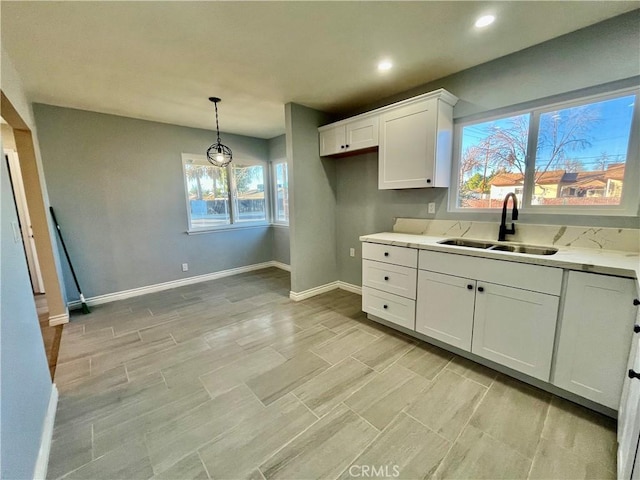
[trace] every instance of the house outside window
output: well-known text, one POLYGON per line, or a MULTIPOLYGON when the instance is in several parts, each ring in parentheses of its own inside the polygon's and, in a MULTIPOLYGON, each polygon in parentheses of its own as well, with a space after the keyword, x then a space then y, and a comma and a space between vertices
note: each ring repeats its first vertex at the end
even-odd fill
POLYGON ((243 225, 258 225, 267 224, 268 212, 268 202, 265 194, 266 174, 266 162, 236 160, 226 167, 217 167, 210 164, 204 155, 183 154, 182 159, 187 207, 188 232, 204 231, 243 225))
POLYGON ((500 208, 507 193, 514 192, 525 211, 544 213, 575 213, 633 215, 637 213, 639 166, 637 89, 630 89, 610 94, 584 98, 509 115, 462 123, 456 126, 456 158, 450 202, 451 209, 458 211, 489 211, 500 208))

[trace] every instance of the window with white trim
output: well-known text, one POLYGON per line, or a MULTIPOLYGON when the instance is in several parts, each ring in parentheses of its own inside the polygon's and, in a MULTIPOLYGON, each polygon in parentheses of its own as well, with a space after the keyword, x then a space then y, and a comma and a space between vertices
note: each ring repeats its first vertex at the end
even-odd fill
POLYGON ((282 160, 273 162, 273 178, 274 216, 273 221, 277 224, 284 224, 288 225, 289 221, 289 206, 288 183, 288 170, 286 160, 282 160))
POLYGON ((525 211, 543 213, 575 213, 633 215, 637 213, 639 166, 637 89, 629 89, 609 94, 594 96, 542 107, 509 115, 461 123, 456 126, 456 150, 450 204, 455 211, 489 211, 500 208, 507 193, 514 192, 525 211))
POLYGON ((210 164, 204 155, 183 154, 182 158, 187 207, 188 227, 189 232, 205 231, 235 225, 267 224, 268 214, 268 202, 265 194, 266 176, 266 162, 236 160, 225 167, 217 167, 210 164))

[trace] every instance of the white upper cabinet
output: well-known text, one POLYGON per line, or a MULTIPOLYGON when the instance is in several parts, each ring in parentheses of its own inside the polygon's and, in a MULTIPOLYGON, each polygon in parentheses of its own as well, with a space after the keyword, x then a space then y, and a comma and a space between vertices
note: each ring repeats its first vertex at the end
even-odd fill
POLYGON ((452 139, 453 131, 452 120, 454 100, 446 97, 452 103, 447 103, 438 95, 391 109, 381 115, 380 122, 379 167, 379 189, 392 189, 438 187, 449 187, 452 155, 452 139))
POLYGON ((442 89, 398 104, 380 115, 379 174, 379 189, 392 189, 438 187, 448 187, 451 169, 453 127, 452 123, 453 111, 457 98, 442 89))
POLYGON ((378 146, 379 172, 379 189, 395 189, 437 187, 448 187, 451 170, 453 130, 453 107, 459 99, 443 89, 435 91, 393 104, 362 115, 324 126, 319 128, 320 156, 338 155, 378 146))
POLYGON ((379 122, 377 114, 363 117, 356 117, 356 119, 340 122, 319 129, 320 155, 325 156, 340 154, 378 146, 379 122))

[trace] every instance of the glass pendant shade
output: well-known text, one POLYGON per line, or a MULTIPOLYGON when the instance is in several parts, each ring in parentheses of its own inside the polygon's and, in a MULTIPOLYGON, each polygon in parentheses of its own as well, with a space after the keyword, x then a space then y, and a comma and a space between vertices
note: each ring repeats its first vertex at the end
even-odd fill
POLYGON ((218 115, 218 111, 217 104, 222 100, 217 97, 210 97, 209 100, 215 104, 216 121, 217 141, 207 149, 207 160, 213 165, 219 167, 224 167, 231 163, 233 157, 231 149, 223 144, 222 145, 219 132, 218 115))

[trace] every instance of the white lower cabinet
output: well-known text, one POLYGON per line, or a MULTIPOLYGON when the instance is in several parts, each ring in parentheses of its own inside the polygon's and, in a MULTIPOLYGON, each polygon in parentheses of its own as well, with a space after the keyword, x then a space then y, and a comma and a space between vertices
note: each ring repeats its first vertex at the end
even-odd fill
POLYGON ((545 382, 614 410, 620 410, 619 442, 624 451, 619 452, 619 478, 640 480, 640 459, 636 459, 640 430, 640 378, 628 378, 629 370, 640 373, 640 326, 634 327, 634 320, 640 323, 635 279, 574 271, 565 271, 556 267, 526 264, 494 259, 371 243, 364 243, 363 248, 363 311, 438 341, 545 382), (632 336, 637 344, 629 358, 632 336))
POLYGON ((548 381, 550 377, 550 373, 558 309, 559 297, 501 285, 478 282, 475 304, 475 312, 473 320, 473 336, 471 352, 480 356, 538 379, 548 381))
POLYGON ((414 330, 415 326, 415 302, 416 301, 365 286, 363 288, 363 311, 408 329, 414 330))
POLYGON ((418 273, 418 289, 416 309, 416 331, 420 333, 465 350, 470 351, 471 347, 476 281, 464 278, 421 270, 418 273))
POLYGON ((568 275, 568 281, 565 293, 554 375, 552 383, 559 387, 614 409, 618 410, 631 342, 631 332, 637 308, 631 303, 636 294, 635 280, 626 278, 571 271, 568 275))
POLYGON ((415 330, 415 309, 416 287, 418 255, 416 249, 369 243, 363 243, 363 275, 362 308, 364 312, 392 323, 411 330, 415 330))
POLYGON ((638 450, 640 441, 640 380, 635 374, 640 373, 640 318, 638 318, 630 356, 628 364, 628 372, 631 372, 631 376, 627 373, 620 406, 618 422, 618 479, 640 479, 640 454, 638 450))

